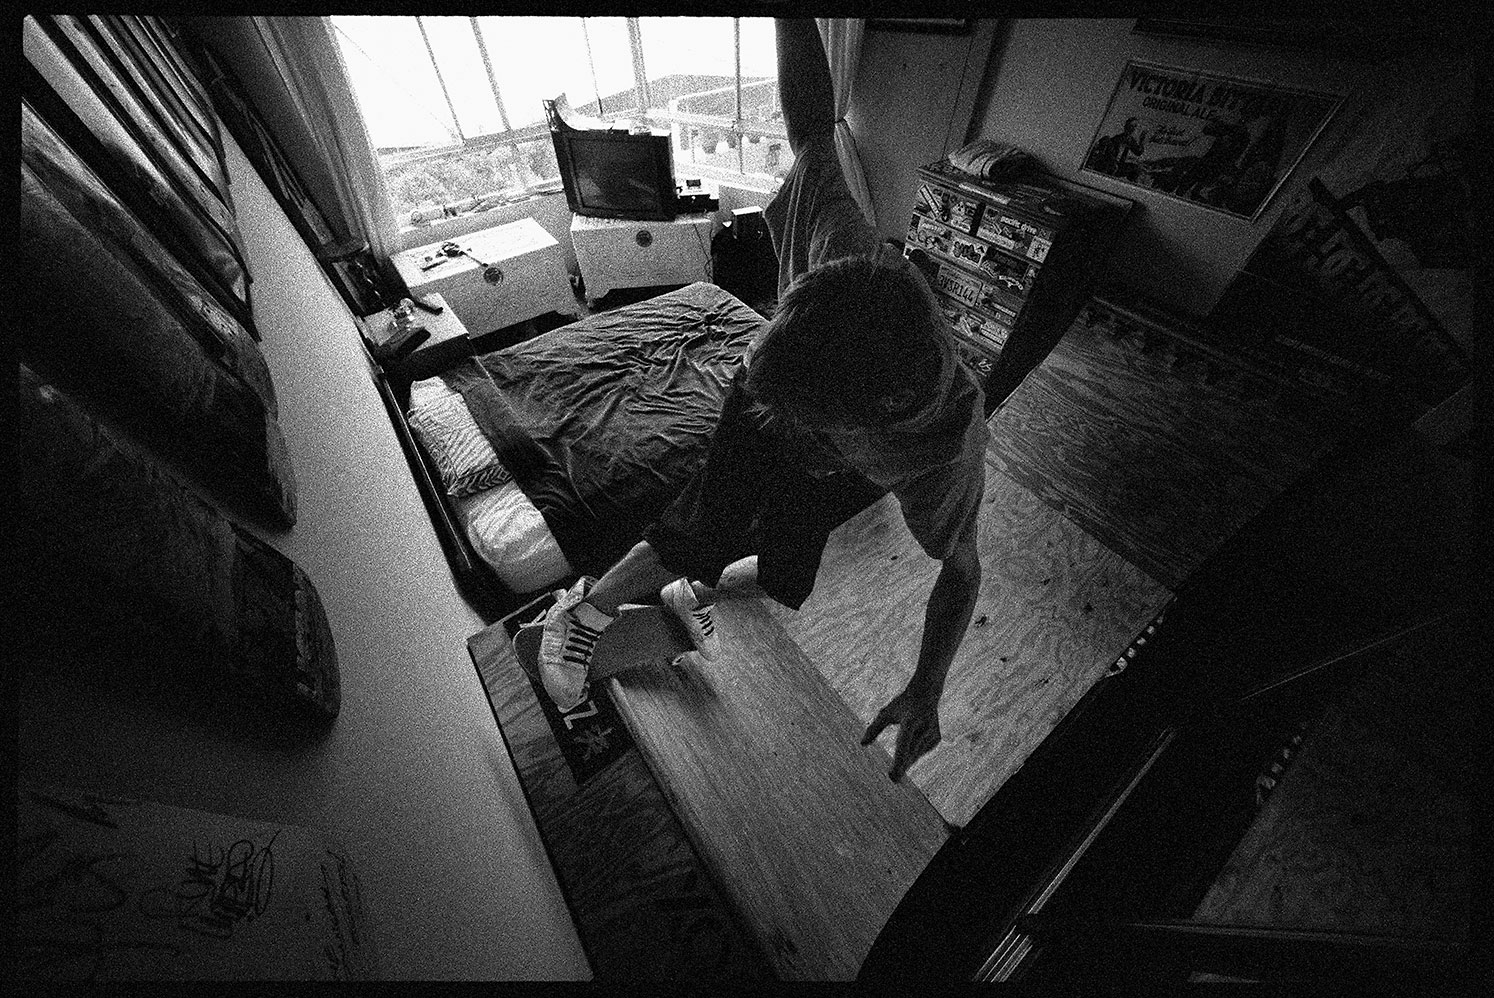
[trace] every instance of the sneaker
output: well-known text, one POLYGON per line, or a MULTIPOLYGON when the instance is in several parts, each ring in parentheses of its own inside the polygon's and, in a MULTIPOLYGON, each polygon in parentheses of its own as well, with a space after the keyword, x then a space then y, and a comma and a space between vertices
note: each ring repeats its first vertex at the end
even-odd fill
POLYGON ((615 618, 582 601, 596 580, 583 576, 568 592, 562 593, 546 615, 538 658, 540 677, 544 687, 558 709, 562 711, 570 710, 585 700, 588 692, 589 666, 593 649, 603 630, 615 618))
POLYGON ((695 649, 703 659, 712 660, 718 658, 720 651, 720 640, 715 629, 712 606, 700 604, 688 579, 682 577, 664 587, 660 594, 665 605, 670 607, 686 627, 695 649))

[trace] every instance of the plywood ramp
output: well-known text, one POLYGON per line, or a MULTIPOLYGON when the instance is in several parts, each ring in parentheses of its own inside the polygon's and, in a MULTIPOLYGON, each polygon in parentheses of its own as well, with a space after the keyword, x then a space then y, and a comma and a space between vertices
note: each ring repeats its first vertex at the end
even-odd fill
MULTIPOLYGON (((973 619, 950 670, 940 708, 942 743, 909 770, 908 777, 948 822, 964 826, 1162 608, 1171 595, 1165 587, 996 469, 988 467, 978 546, 983 575, 973 619)), ((905 525, 895 498, 887 496, 835 530, 826 548, 813 592, 797 613, 770 603, 768 608, 863 726, 909 681, 917 660, 927 600, 940 564, 925 555, 905 525)), ((878 741, 890 752, 898 730, 893 726, 878 741)))
POLYGON ((1316 462, 1348 428, 1343 416, 1302 388, 1276 383, 1238 368, 1218 367, 1218 382, 1205 380, 1202 360, 1182 361, 1176 344, 1149 350, 1134 333, 1121 337, 1080 320, 1072 326, 1042 365, 1032 372, 992 421, 993 435, 988 461, 1097 539, 1170 588, 1176 588, 1214 550, 1316 462))
POLYGON ((629 673, 611 682, 612 696, 670 804, 709 869, 784 980, 852 980, 887 917, 947 837, 938 813, 913 787, 888 781, 889 759, 881 748, 858 745, 863 727, 759 600, 732 600, 717 604, 717 624, 724 646, 719 660, 629 673))

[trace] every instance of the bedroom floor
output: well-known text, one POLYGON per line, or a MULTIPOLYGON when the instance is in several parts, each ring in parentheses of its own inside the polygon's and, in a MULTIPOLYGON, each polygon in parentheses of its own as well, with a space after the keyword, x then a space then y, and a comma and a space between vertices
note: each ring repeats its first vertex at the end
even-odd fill
MULTIPOLYGON (((984 576, 973 624, 951 670, 941 713, 944 742, 910 770, 910 778, 952 825, 965 824, 1157 614, 1178 586, 1214 549, 1310 466, 1343 428, 1326 409, 1297 393, 1236 370, 1208 383, 1169 348, 1151 349, 1081 318, 991 421, 986 504, 980 547, 984 576)), ((775 617, 864 724, 907 681, 917 656, 924 602, 939 567, 917 547, 889 496, 837 530, 827 549, 816 590, 798 613, 770 604, 775 617)), ((895 732, 880 737, 890 753, 895 732)))
MULTIPOLYGON (((1305 400, 1249 376, 1204 379, 1167 348, 1151 349, 1081 319, 993 419, 980 550, 985 576, 972 627, 953 666, 941 714, 944 742, 909 771, 910 781, 949 825, 965 825, 1166 605, 1176 589, 1210 553, 1305 470, 1336 435, 1334 421, 1305 400)), ((695 895, 715 842, 691 843, 661 798, 686 791, 662 772, 735 773, 741 759, 772 748, 770 724, 746 724, 721 755, 675 730, 726 715, 724 701, 682 716, 674 691, 659 701, 660 674, 619 676, 611 695, 636 715, 650 695, 663 706, 654 721, 631 717, 633 740, 657 754, 647 765, 631 750, 605 771, 635 776, 629 790, 599 778, 580 784, 570 778, 528 684, 495 653, 478 666, 585 938, 600 976, 637 974, 645 964, 664 977, 698 966, 706 951, 756 967, 731 930, 753 897, 708 903, 695 895), (658 917, 688 895, 689 912, 716 914, 689 932, 658 917)), ((913 672, 926 595, 939 569, 910 536, 892 497, 885 497, 836 531, 825 553, 816 590, 797 613, 764 601, 762 631, 777 630, 792 644, 765 666, 817 669, 830 695, 846 705, 845 730, 867 723, 913 672)), ((806 850, 784 849, 743 862, 768 895, 780 865, 806 850)), ((814 953, 820 922, 781 929, 814 953)), ((747 779, 730 781, 724 800, 778 802, 747 790, 747 779)), ((853 815, 827 801, 805 828, 853 815)), ((771 683, 755 703, 800 695, 771 683)), ((771 933, 758 943, 782 959, 783 940, 771 933)), ((708 807, 720 787, 690 794, 690 802, 708 807)), ((688 823, 697 836, 713 824, 697 813, 688 823)), ((734 869, 714 869, 709 879, 731 885, 734 869)), ((801 730, 786 714, 775 714, 776 728, 801 730)), ((854 736, 842 733, 831 741, 854 750, 854 736)), ((881 736, 888 759, 895 732, 881 736)))
MULTIPOLYGON (((910 770, 910 778, 949 823, 965 824, 1166 604, 1179 585, 1213 550, 1314 463, 1345 427, 1324 404, 1240 367, 1205 369, 1175 343, 1158 344, 1116 327, 1103 312, 1085 310, 1053 351, 991 420, 992 438, 987 454, 987 515, 980 544, 984 577, 973 625, 953 665, 941 714, 944 742, 910 770)), ((825 554, 815 591, 797 613, 768 602, 770 611, 863 724, 906 683, 916 661, 924 603, 939 566, 919 550, 889 495, 837 530, 825 554)), ((617 290, 586 310, 604 311, 656 294, 660 288, 617 290)), ((896 729, 879 739, 890 754, 896 729)))

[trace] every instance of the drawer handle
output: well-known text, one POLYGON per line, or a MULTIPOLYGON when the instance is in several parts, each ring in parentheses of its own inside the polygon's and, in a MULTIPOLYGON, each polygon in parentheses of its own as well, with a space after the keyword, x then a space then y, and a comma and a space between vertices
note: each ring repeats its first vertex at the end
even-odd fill
POLYGON ((500 284, 504 279, 504 273, 497 265, 489 265, 484 269, 483 276, 488 283, 495 285, 500 284))
POLYGON ((653 237, 650 231, 646 229, 640 229, 635 236, 635 240, 640 247, 647 248, 653 241, 653 237))

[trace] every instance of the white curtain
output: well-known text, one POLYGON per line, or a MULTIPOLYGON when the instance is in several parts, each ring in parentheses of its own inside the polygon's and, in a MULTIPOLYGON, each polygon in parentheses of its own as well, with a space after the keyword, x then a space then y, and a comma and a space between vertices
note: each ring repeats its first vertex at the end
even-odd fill
POLYGON ((864 172, 851 130, 846 119, 851 100, 860 57, 865 26, 864 18, 817 18, 816 22, 826 54, 833 86, 836 122, 835 143, 849 189, 869 223, 876 225, 864 172))
POLYGON ((305 124, 317 154, 326 162, 339 204, 322 206, 325 214, 339 214, 350 236, 367 240, 374 257, 382 262, 401 250, 399 232, 385 181, 351 86, 341 52, 329 17, 295 16, 253 16, 253 22, 285 82, 298 115, 305 124))

